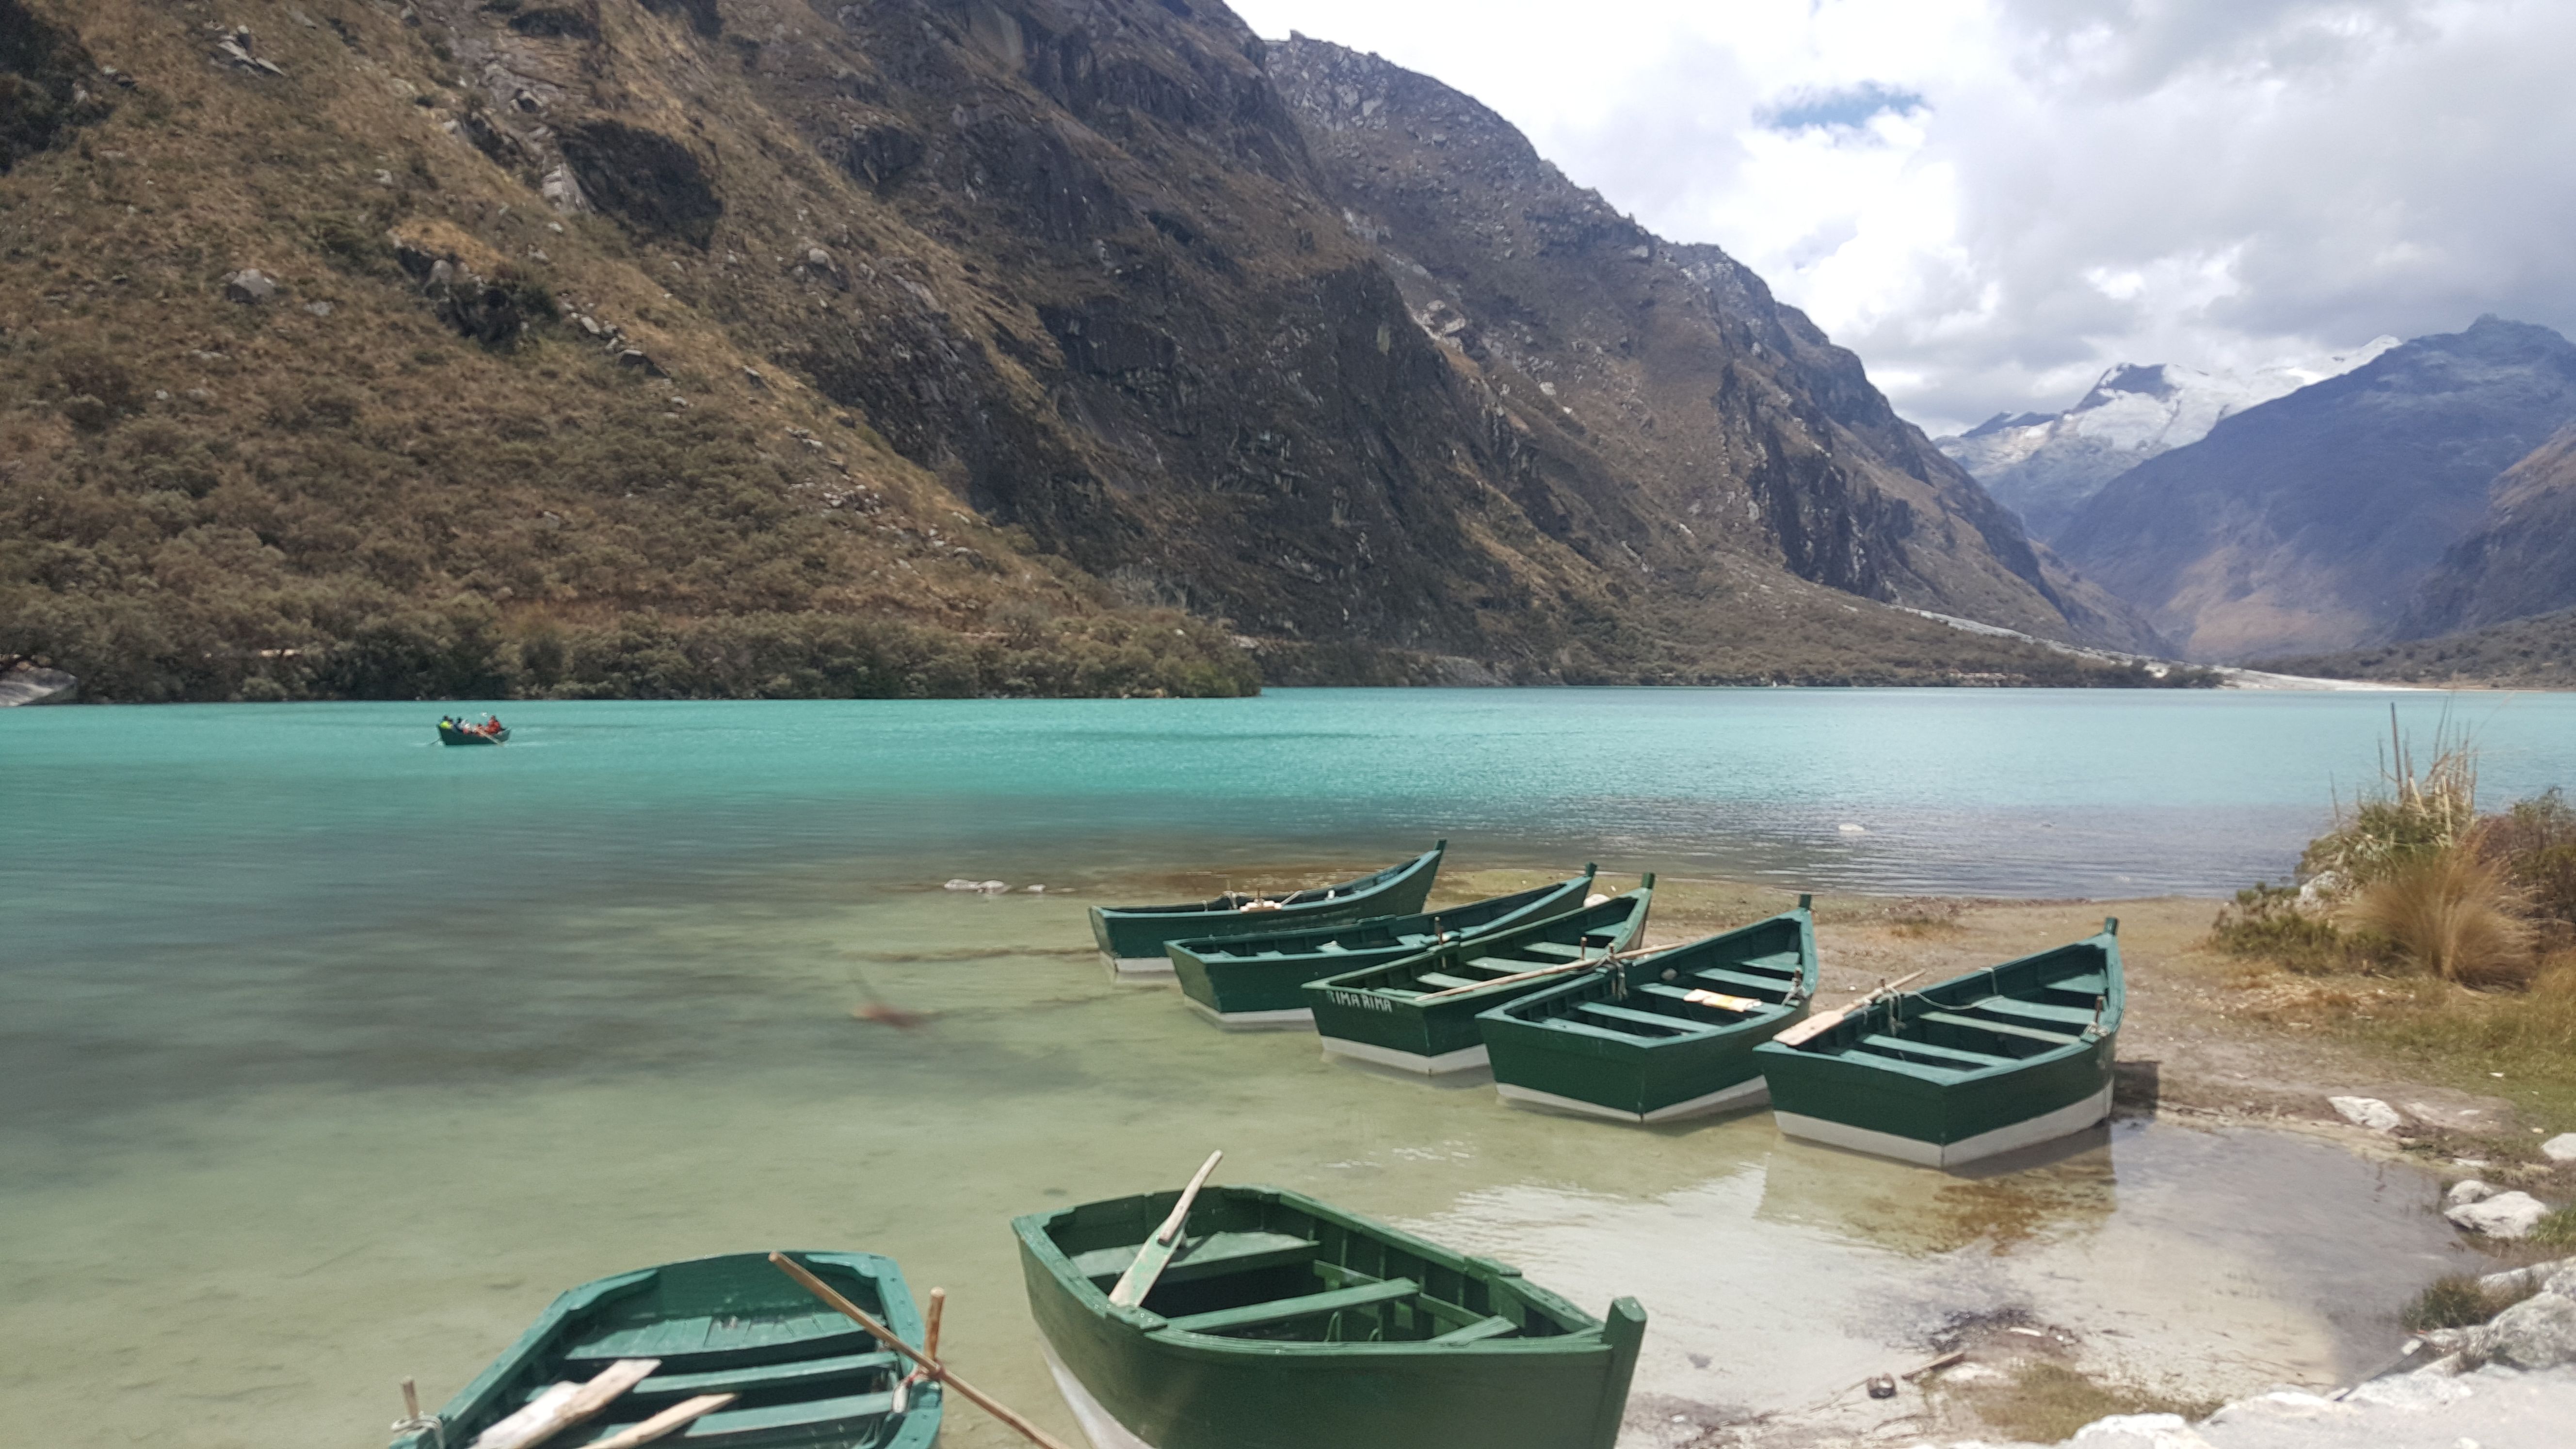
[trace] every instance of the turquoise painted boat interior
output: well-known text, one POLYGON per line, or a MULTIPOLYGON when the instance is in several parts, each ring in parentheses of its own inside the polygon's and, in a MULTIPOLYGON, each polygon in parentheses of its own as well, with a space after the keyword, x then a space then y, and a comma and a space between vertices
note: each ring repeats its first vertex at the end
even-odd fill
POLYGON ((1935 1145, 1955 1144, 1994 1134, 2107 1095, 2125 999, 2115 920, 2095 936, 1873 1002, 1798 1045, 1771 1040, 1757 1049, 1777 1112, 1935 1145))
MULTIPOLYGON (((1478 1017, 1498 1089, 1508 1099, 1600 1110, 1597 1115, 1653 1120, 1688 1107, 1716 1110, 1732 1104, 1726 1093, 1761 1076, 1752 1048, 1807 1014, 1817 986, 1818 960, 1810 901, 1802 895, 1796 908, 1741 927, 1571 978, 1487 1010, 1478 1017)), ((1755 1106, 1759 1096, 1747 1093, 1734 1100, 1755 1106)))
MULTIPOLYGON (((742 1449, 928 1449, 938 1436, 944 1393, 935 1383, 901 1384, 909 1365, 857 1324, 826 1305, 757 1252, 672 1263, 597 1280, 563 1293, 520 1339, 438 1411, 439 1424, 397 1437, 392 1449, 457 1449, 559 1381, 584 1382, 621 1359, 658 1359, 658 1367, 592 1419, 547 1441, 570 1449, 599 1440, 696 1396, 731 1393, 737 1399, 664 1441, 742 1449)), ((910 1344, 921 1344, 924 1323, 899 1269, 891 1259, 870 1253, 798 1252, 790 1255, 910 1344)))
POLYGON ((1090 914, 1095 940, 1102 952, 1114 960, 1162 958, 1169 941, 1272 933, 1297 927, 1419 912, 1432 888, 1448 843, 1445 839, 1417 858, 1347 881, 1276 896, 1234 891, 1203 901, 1158 906, 1093 907, 1090 914))

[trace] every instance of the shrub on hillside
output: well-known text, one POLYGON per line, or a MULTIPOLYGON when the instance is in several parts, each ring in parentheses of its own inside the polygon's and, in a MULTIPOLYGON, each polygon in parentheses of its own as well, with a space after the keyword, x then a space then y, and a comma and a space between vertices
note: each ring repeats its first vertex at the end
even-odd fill
POLYGON ((2322 972, 2341 968, 2350 962, 2353 947, 2331 919, 2309 905, 2298 888, 2261 882, 2237 893, 2233 903, 2221 909, 2212 929, 2212 945, 2234 956, 2270 959, 2295 971, 2322 972))
POLYGON ((2508 984, 2526 979, 2532 969, 2531 931, 2517 909, 2520 902, 2504 866, 2461 844, 2404 858, 2388 866, 2354 896, 2350 911, 2354 921, 2385 936, 2403 958, 2440 979, 2468 985, 2508 984))

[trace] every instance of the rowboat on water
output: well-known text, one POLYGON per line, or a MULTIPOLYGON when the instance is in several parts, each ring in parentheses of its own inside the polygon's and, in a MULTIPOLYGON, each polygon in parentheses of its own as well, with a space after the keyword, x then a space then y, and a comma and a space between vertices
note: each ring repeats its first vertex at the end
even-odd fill
POLYGON ((1325 1052, 1428 1075, 1472 1069, 1487 1063, 1487 1050, 1477 1018, 1480 1012, 1557 982, 1558 977, 1628 948, 1642 936, 1651 900, 1653 876, 1648 874, 1637 889, 1562 915, 1427 951, 1386 964, 1326 977, 1302 987, 1325 1052))
POLYGON ((1658 1122, 1758 1104, 1766 1089, 1753 1048, 1807 1013, 1817 982, 1818 964, 1809 898, 1802 895, 1796 908, 1730 932, 1577 974, 1484 1012, 1479 1019, 1499 1094, 1510 1100, 1625 1121, 1658 1122))
POLYGON ((439 720, 438 732, 441 743, 448 746, 487 746, 505 744, 510 736, 510 731, 495 720, 482 724, 452 717, 439 720))
POLYGON ((1496 1260, 1464 1255, 1289 1190, 1251 1186, 1206 1188, 1187 1209, 1178 1251, 1138 1306, 1118 1306, 1111 1293, 1182 1195, 1169 1191, 1020 1217, 1014 1222, 1033 1315, 1056 1381, 1095 1449, 1612 1449, 1646 1321, 1641 1307, 1621 1297, 1599 1321, 1496 1260))
POLYGON ((1313 1017, 1300 989, 1309 981, 1371 965, 1384 964, 1451 941, 1471 939, 1573 910, 1586 903, 1597 867, 1588 865, 1583 874, 1559 883, 1464 904, 1434 913, 1398 916, 1256 936, 1173 942, 1166 949, 1188 1003, 1221 1025, 1236 1029, 1291 1028, 1310 1024, 1313 1017))
MULTIPOLYGON (((544 1440, 549 1449, 604 1444, 686 1404, 704 1411, 663 1442, 760 1449, 928 1449, 938 1435, 944 1390, 934 1381, 905 1381, 908 1365, 755 1252, 678 1262, 601 1279, 561 1294, 524 1336, 428 1420, 405 1424, 392 1449, 464 1449, 491 1427, 549 1394, 551 1386, 588 1382, 621 1362, 650 1361, 650 1369, 594 1417, 544 1440), (712 1407, 691 1401, 729 1394, 731 1400, 712 1407)), ((922 1343, 924 1324, 896 1263, 875 1253, 794 1253, 805 1267, 913 1345, 922 1343)))
POLYGON ((2113 1061, 2125 997, 2116 920, 2092 938, 1957 977, 1917 991, 1889 995, 1849 1011, 1805 1041, 1771 1040, 1754 1051, 1769 1083, 1776 1120, 1786 1135, 1937 1167, 1952 1167, 2085 1131, 2108 1117, 2113 1091, 2113 1061))
POLYGON ((1418 858, 1349 881, 1275 897, 1236 891, 1203 901, 1161 906, 1091 908, 1090 919, 1101 954, 1120 976, 1168 976, 1174 971, 1165 947, 1175 940, 1207 940, 1269 934, 1306 927, 1420 912, 1435 881, 1446 843, 1444 839, 1418 858))

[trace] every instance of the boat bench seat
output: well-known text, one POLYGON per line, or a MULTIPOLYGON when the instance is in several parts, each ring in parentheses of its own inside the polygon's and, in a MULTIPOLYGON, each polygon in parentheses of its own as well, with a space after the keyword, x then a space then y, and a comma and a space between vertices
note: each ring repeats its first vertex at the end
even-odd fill
MULTIPOLYGON (((1301 1236, 1264 1232, 1220 1232, 1185 1241, 1157 1281, 1168 1283, 1310 1262, 1317 1254, 1317 1243, 1301 1236)), ((1103 1286, 1114 1283, 1134 1261, 1142 1244, 1099 1249, 1077 1255, 1072 1260, 1075 1270, 1103 1286)))
POLYGON ((2043 989, 2080 995, 2089 1001, 2105 994, 2108 988, 2107 977, 2100 971, 2047 982, 2043 989))
POLYGON ((1945 1067, 1962 1071, 1973 1071, 2004 1064, 2014 1059, 2007 1056, 1939 1045, 1885 1034, 1871 1034, 1861 1038, 1860 1045, 1881 1054, 1904 1054, 1924 1059, 1924 1064, 1945 1067))
MULTIPOLYGON (((839 1442, 870 1442, 870 1433, 834 1433, 835 1426, 860 1426, 871 1420, 882 1420, 893 1411, 893 1393, 887 1392, 727 1410, 706 1415, 661 1442, 676 1445, 709 1446, 752 1444, 839 1442)), ((588 1443, 612 1436, 614 1425, 582 1442, 588 1443)))
POLYGON ((792 1388, 894 1369, 902 1362, 891 1350, 878 1352, 681 1374, 654 1374, 635 1384, 627 1393, 633 1398, 680 1397, 714 1393, 792 1388))
POLYGON ((1741 994, 1747 991, 1774 993, 1783 993, 1794 985, 1793 981, 1775 977, 1755 975, 1716 968, 1707 968, 1691 972, 1691 977, 1732 994, 1741 994))
POLYGON ((1518 949, 1534 954, 1552 957, 1562 961, 1571 961, 1586 953, 1582 947, 1564 943, 1540 941, 1526 944, 1518 949))
POLYGON ((1431 1344, 1462 1344, 1511 1335, 1519 1331, 1520 1325, 1510 1318, 1497 1315, 1487 1317, 1465 1326, 1442 1333, 1428 1340, 1431 1344))
POLYGON ((1481 985, 1491 978, 1473 977, 1462 977, 1442 972, 1426 971, 1417 973, 1415 979, 1419 984, 1445 989, 1452 989, 1460 987, 1481 985))
POLYGON ((1915 1020, 1977 1030, 1989 1033, 2035 1040, 2059 1047, 2079 1040, 2079 1033, 2051 1030, 1946 1011, 1935 1011, 1921 1014, 1915 1020))
POLYGON ((1576 1006, 1575 1011, 1608 1023, 1613 1027, 1641 1027, 1664 1034, 1686 1033, 1705 1024, 1684 1017, 1670 1016, 1599 1002, 1586 1002, 1576 1006))
POLYGON ((1743 968, 1774 973, 1793 978, 1802 974, 1803 962, 1798 952, 1790 951, 1749 958, 1737 963, 1743 968))
POLYGON ((2095 1018, 2095 1008, 2058 1005, 2023 1000, 2007 997, 1991 997, 1961 1006, 1960 1011, 1987 1012, 2043 1023, 2061 1023, 2079 1030, 2091 1024, 2095 1018))
MULTIPOLYGON (((1657 982, 1645 982, 1633 985, 1630 990, 1685 1004, 1694 989, 1657 982)), ((1681 1023, 1696 1026, 1712 1026, 1733 1024, 1729 1022, 1704 1022, 1695 1017, 1680 1018, 1681 1023)), ((1700 1010, 1715 1011, 1724 1010, 1704 1003, 1687 1003, 1700 1010)), ((1738 1020, 1750 1013, 1738 1014, 1738 1020)))
POLYGON ((1169 1327, 1192 1333, 1217 1334, 1410 1299, 1419 1292, 1419 1285, 1407 1277, 1169 1319, 1169 1327))
POLYGON ((633 1327, 608 1330, 564 1349, 562 1357, 571 1363, 598 1363, 631 1358, 654 1358, 681 1372, 716 1366, 707 1361, 749 1352, 774 1360, 787 1357, 807 1358, 841 1348, 858 1349, 874 1348, 871 1335, 834 1311, 771 1318, 703 1317, 669 1319, 633 1327))

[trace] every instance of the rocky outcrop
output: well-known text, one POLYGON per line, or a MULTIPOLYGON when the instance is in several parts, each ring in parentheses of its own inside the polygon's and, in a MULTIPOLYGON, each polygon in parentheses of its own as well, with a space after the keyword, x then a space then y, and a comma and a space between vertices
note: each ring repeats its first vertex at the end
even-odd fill
POLYGON ((2576 418, 2576 347, 2549 329, 2487 317, 2460 333, 2415 339, 2355 370, 2220 421, 2201 442, 2163 454, 2123 474, 2089 501, 2059 541, 2076 565, 2140 608, 2194 660, 2241 660, 2340 649, 2392 635, 2447 548, 2479 526, 2493 479, 2576 418))
POLYGON ((78 679, 67 673, 22 662, 0 671, 0 707, 69 702, 77 696, 78 679))
POLYGON ((53 23, 29 10, 23 0, 0 0, 0 175, 9 172, 20 160, 58 144, 73 128, 103 120, 110 110, 102 86, 119 82, 120 74, 111 68, 102 72, 70 28, 53 23))
POLYGON ((1490 415, 1510 425, 1502 460, 1540 526, 1594 555, 1613 550, 1688 591, 1730 555, 1750 552, 1803 578, 1865 597, 1938 609, 2046 636, 2150 649, 2156 642, 2122 605, 2051 568, 2008 514, 1888 405, 1859 364, 1718 247, 1669 244, 1570 182, 1501 117, 1435 80, 1322 41, 1292 36, 1268 61, 1330 186, 1341 230, 1381 257, 1411 316, 1490 415))
POLYGON ((2563 430, 2498 477, 2490 488, 2486 515, 2468 535, 2451 546, 2424 585, 2398 632, 2402 638, 2422 638, 2481 628, 2576 606, 2576 426, 2563 430))

